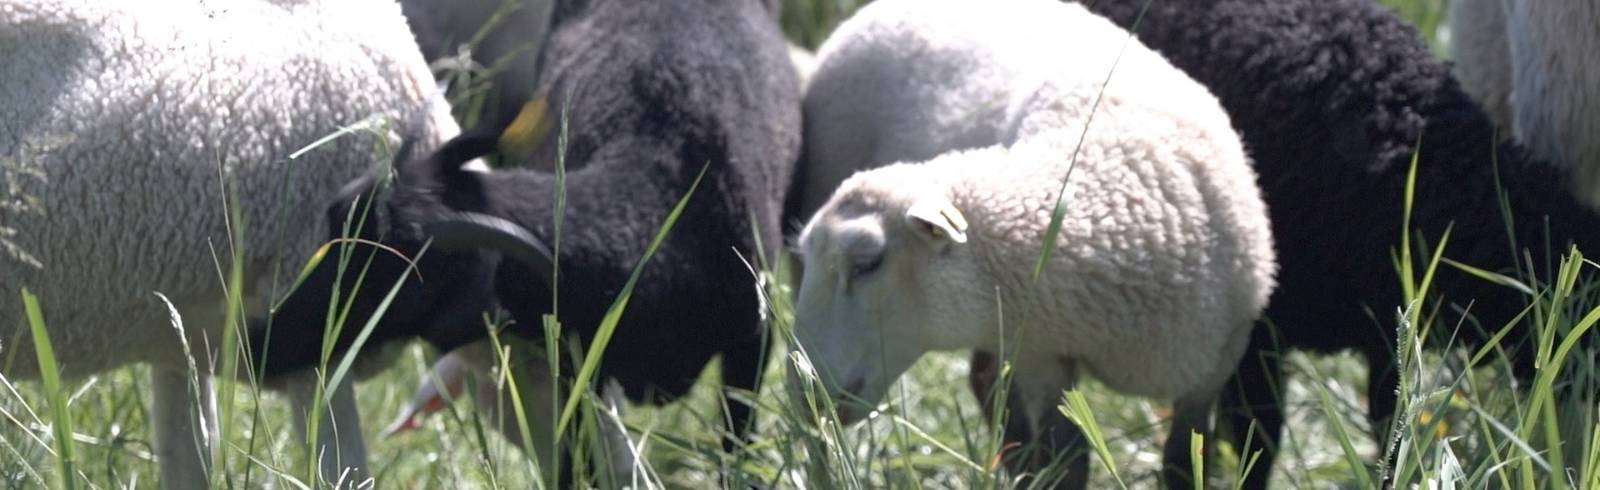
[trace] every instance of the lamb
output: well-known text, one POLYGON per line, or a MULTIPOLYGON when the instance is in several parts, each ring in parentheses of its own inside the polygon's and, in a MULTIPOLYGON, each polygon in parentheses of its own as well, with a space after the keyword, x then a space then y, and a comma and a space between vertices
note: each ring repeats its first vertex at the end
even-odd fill
MULTIPOLYGON (((1400 242, 1404 189, 1413 151, 1420 148, 1411 225, 1413 231, 1434 240, 1453 224, 1444 256, 1479 268, 1518 276, 1517 261, 1526 252, 1534 264, 1549 264, 1572 243, 1586 249, 1600 247, 1600 219, 1563 189, 1575 176, 1532 157, 1512 140, 1497 139, 1494 125, 1430 51, 1415 29, 1384 7, 1366 0, 1208 0, 1153 3, 1131 31, 1217 95, 1252 155, 1271 217, 1279 255, 1279 287, 1265 315, 1277 329, 1258 327, 1223 406, 1233 417, 1232 439, 1237 448, 1247 439, 1252 422, 1259 425, 1254 438, 1262 451, 1257 468, 1270 468, 1283 420, 1281 352, 1289 348, 1325 352, 1354 349, 1369 363, 1369 410, 1377 428, 1395 412, 1397 374, 1394 368, 1395 329, 1385 320, 1404 299, 1390 254, 1400 242), (1510 236, 1500 208, 1499 191, 1509 196, 1510 236)), ((1516 317, 1529 302, 1523 295, 1445 265, 1434 278, 1434 290, 1453 303, 1470 304, 1471 317, 1458 340, 1478 344, 1516 317)), ((1125 27, 1134 26, 1144 0, 1097 1, 1086 6, 1125 27)), ((1518 328, 1500 342, 1521 374, 1531 373, 1530 328, 1518 328)), ((1266 488, 1268 471, 1254 471, 1244 488, 1266 488)), ((1444 314, 1439 324, 1456 326, 1459 315, 1444 314)))
MULTIPOLYGON (((795 335, 830 395, 876 403, 895 379, 926 351, 972 349, 1014 359, 1016 374, 1012 403, 1019 426, 1050 449, 1069 452, 1081 433, 1053 408, 1082 371, 1125 393, 1176 401, 1177 419, 1166 447, 1167 481, 1175 486, 1188 479, 1191 430, 1209 434, 1211 406, 1243 353, 1252 326, 1272 289, 1275 265, 1266 213, 1243 147, 1214 97, 1122 30, 1076 5, 1040 0, 996 2, 881 0, 855 13, 819 49, 820 66, 806 98, 806 199, 834 186, 828 176, 898 161, 847 177, 811 217, 797 240, 805 268, 795 312, 795 335), (1066 213, 1049 261, 1036 283, 1030 279, 1063 178, 1067 181, 1066 213)), ((1064 486, 1083 487, 1087 477, 1087 454, 1079 452, 1064 486)), ((838 414, 847 423, 861 418, 872 408, 843 403, 838 414)))
POLYGON ((1450 16, 1453 37, 1452 50, 1459 62, 1456 67, 1468 92, 1487 104, 1489 112, 1527 146, 1536 157, 1570 168, 1575 193, 1592 205, 1600 205, 1600 139, 1594 136, 1600 133, 1600 67, 1591 62, 1600 45, 1600 7, 1588 1, 1556 0, 1529 2, 1476 0, 1451 3, 1450 16))
MULTIPOLYGON (((7 182, 0 226, 8 229, 0 255, 0 340, 8 365, 1 367, 7 377, 28 379, 40 376, 18 291, 26 286, 38 295, 65 376, 80 377, 140 361, 152 364, 152 424, 162 483, 166 488, 207 488, 215 439, 210 354, 224 336, 223 290, 214 258, 226 264, 235 245, 243 248, 248 309, 265 302, 275 284, 285 284, 323 236, 311 223, 316 212, 292 204, 294 196, 330 193, 374 163, 373 149, 399 139, 379 123, 296 156, 295 151, 373 116, 416 131, 409 135, 426 149, 458 131, 441 103, 435 106, 431 78, 396 7, 384 1, 228 1, 152 10, 134 3, 44 0, 0 5, 0 94, 0 182, 7 182), (226 195, 237 195, 243 243, 232 243, 226 195), (187 358, 171 319, 172 310, 182 315, 184 338, 199 358, 187 358), (199 364, 198 386, 191 390, 189 366, 199 364)), ((348 386, 334 387, 336 420, 324 426, 327 473, 338 473, 337 458, 359 470, 364 464, 348 386)), ((310 386, 290 390, 309 404, 310 386)))
MULTIPOLYGON (((754 390, 767 348, 756 288, 729 285, 754 284, 746 261, 758 259, 757 238, 771 251, 779 242, 779 197, 789 185, 800 137, 798 82, 779 30, 761 4, 752 0, 700 0, 675 2, 561 1, 554 8, 538 97, 567 110, 565 205, 559 247, 543 247, 555 238, 555 164, 560 138, 546 137, 531 154, 532 168, 483 173, 460 170, 462 162, 495 151, 497 134, 473 131, 429 156, 401 166, 387 202, 373 207, 377 217, 347 229, 409 256, 417 255, 430 240, 446 246, 417 259, 420 281, 408 281, 371 335, 370 344, 418 336, 445 351, 485 337, 485 329, 457 323, 493 300, 508 310, 516 320, 511 332, 542 339, 541 315, 555 310, 568 338, 592 341, 603 316, 670 211, 704 169, 706 173, 671 232, 644 269, 600 366, 599 377, 615 379, 634 402, 666 402, 686 393, 709 359, 721 354, 724 385, 754 390), (543 254, 559 257, 559 310, 554 309, 549 281, 556 267, 543 254), (473 250, 458 247, 491 236, 491 249, 473 250)), ((348 323, 361 326, 376 309, 389 287, 368 287, 352 295, 334 260, 326 260, 273 314, 269 324, 249 335, 263 349, 268 373, 292 371, 311 363, 318 346, 304 341, 325 325, 329 293, 337 288, 355 303, 348 323)), ((389 253, 358 245, 352 264, 373 260, 365 284, 391 285, 407 275, 408 263, 389 253)), ((339 235, 346 220, 371 201, 373 182, 357 181, 330 209, 330 229, 339 235)), ((731 403, 729 421, 740 432, 749 418, 749 407, 731 403)), ((346 329, 339 348, 353 345, 354 329, 346 329)))

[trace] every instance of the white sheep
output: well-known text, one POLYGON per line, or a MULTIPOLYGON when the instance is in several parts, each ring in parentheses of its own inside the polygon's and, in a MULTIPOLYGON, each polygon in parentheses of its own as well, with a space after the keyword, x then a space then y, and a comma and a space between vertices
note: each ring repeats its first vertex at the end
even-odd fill
POLYGON ((1600 50, 1600 4, 1587 0, 1548 0, 1528 1, 1460 0, 1451 4, 1452 51, 1458 62, 1456 71, 1470 94, 1485 104, 1487 110, 1514 133, 1536 156, 1576 170, 1572 181, 1580 197, 1593 205, 1600 204, 1600 114, 1600 65, 1594 62, 1595 53, 1600 50))
MULTIPOLYGON (((263 307, 275 287, 281 293, 326 233, 319 204, 304 201, 330 195, 378 162, 381 146, 397 146, 401 127, 425 150, 457 132, 396 4, 382 0, 217 0, 157 5, 83 0, 34 0, 0 2, 0 122, 1 202, 0 303, 1 372, 12 379, 38 377, 33 343, 24 325, 19 290, 26 286, 40 297, 56 355, 66 376, 84 376, 136 362, 152 363, 152 425, 165 488, 206 488, 215 442, 210 355, 222 338, 224 294, 218 268, 226 269, 234 245, 242 246, 247 280, 243 294, 252 309, 263 307), (196 387, 166 303, 178 312, 201 375, 196 387), (295 151, 375 116, 384 122, 296 155, 295 151), (229 223, 227 195, 236 195, 240 221, 229 223), (230 226, 244 229, 244 243, 231 243, 230 226)), ((363 467, 364 451, 347 385, 335 388, 335 426, 323 425, 324 462, 363 467)), ((304 406, 310 393, 303 378, 291 391, 304 406)))
MULTIPOLYGON (((1210 93, 1117 27, 1074 4, 1029 0, 984 3, 960 0, 881 0, 859 11, 824 43, 806 103, 808 175, 833 175, 901 160, 907 162, 857 173, 837 188, 805 226, 798 241, 805 268, 794 319, 796 337, 834 399, 857 398, 875 405, 895 379, 926 351, 967 349, 997 353, 1015 363, 1014 415, 1058 451, 1075 442, 1079 432, 1054 409, 1080 373, 1088 373, 1119 392, 1176 401, 1176 420, 1166 448, 1169 484, 1187 478, 1190 430, 1208 433, 1211 405, 1237 364, 1274 283, 1275 260, 1265 209, 1246 155, 1224 112, 1210 93), (1067 180, 1065 214, 1055 246, 1038 280, 1031 277, 1063 178, 1067 180)), ((1087 458, 1075 459, 1067 486, 1084 486, 1087 458)), ((839 413, 845 421, 859 419, 871 408, 843 402, 839 413)), ((828 187, 827 181, 807 181, 807 193, 828 187)))

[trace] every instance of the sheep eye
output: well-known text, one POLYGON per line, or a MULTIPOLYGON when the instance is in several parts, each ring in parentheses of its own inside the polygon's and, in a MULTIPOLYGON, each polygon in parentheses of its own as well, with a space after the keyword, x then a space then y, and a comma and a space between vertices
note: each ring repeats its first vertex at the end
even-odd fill
POLYGON ((883 254, 876 254, 869 257, 860 257, 853 259, 850 268, 850 278, 853 280, 872 273, 878 270, 882 263, 883 259, 883 254))

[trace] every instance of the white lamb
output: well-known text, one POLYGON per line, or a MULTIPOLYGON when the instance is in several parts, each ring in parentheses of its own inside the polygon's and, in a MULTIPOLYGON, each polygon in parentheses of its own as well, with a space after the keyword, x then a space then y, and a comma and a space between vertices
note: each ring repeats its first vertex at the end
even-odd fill
POLYGON ((1464 87, 1537 156, 1576 170, 1573 182, 1580 197, 1593 205, 1600 204, 1600 63, 1595 63, 1596 52, 1600 52, 1600 4, 1590 0, 1459 0, 1451 4, 1452 51, 1458 62, 1456 69, 1464 87))
MULTIPOLYGON (((0 286, 0 371, 8 378, 35 378, 39 375, 18 292, 26 286, 39 296, 56 353, 67 376, 83 376, 139 361, 153 364, 153 425, 163 487, 207 488, 215 436, 209 355, 222 339, 224 295, 218 266, 225 272, 232 249, 229 227, 243 227, 248 306, 260 309, 276 287, 280 294, 326 233, 319 199, 371 168, 382 156, 381 146, 398 147, 401 127, 423 152, 458 131, 434 90, 434 83, 396 4, 383 0, 216 0, 152 4, 85 0, 6 0, 0 6, 0 128, 0 286), (295 151, 375 116, 386 122, 294 156, 295 151), (194 360, 188 359, 159 292, 181 315, 194 360), (240 221, 229 223, 227 194, 236 194, 240 221), (202 373, 196 390, 190 388, 190 362, 202 373)), ((364 450, 347 384, 335 390, 335 423, 322 425, 321 435, 338 438, 322 457, 328 474, 338 466, 363 467, 364 450)), ((309 387, 292 387, 301 405, 309 404, 309 387)))
MULTIPOLYGON (((1208 434, 1211 404, 1240 359, 1252 326, 1274 285, 1275 259, 1265 210, 1249 161, 1215 97, 1113 24, 1074 5, 1050 1, 882 0, 862 9, 825 41, 806 102, 808 175, 834 176, 895 161, 909 161, 854 174, 823 202, 798 239, 805 268, 796 311, 795 334, 833 397, 876 403, 895 379, 926 351, 969 349, 996 353, 1015 362, 1014 415, 1055 450, 1067 449, 1080 434, 1054 408, 1082 372, 1121 392, 1175 401, 1177 415, 1166 451, 1169 484, 1187 479, 1190 430, 1208 434), (1055 247, 1037 282, 1031 278, 1062 180, 1067 179, 1066 212, 1055 247)), ((1082 487, 1087 476, 1087 458, 1077 457, 1065 486, 1082 487)), ((845 402, 839 413, 846 422, 861 418, 871 408, 845 402)), ((808 180, 808 194, 828 187, 828 180, 808 180)))

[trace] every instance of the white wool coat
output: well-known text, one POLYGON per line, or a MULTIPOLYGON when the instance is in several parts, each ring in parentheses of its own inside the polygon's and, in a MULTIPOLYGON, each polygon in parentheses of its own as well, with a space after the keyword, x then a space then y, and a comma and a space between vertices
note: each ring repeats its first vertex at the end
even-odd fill
MULTIPOLYGON (((224 279, 235 245, 243 250, 247 309, 259 310, 271 295, 286 289, 307 257, 328 234, 321 210, 343 184, 387 160, 405 134, 424 152, 458 132, 395 3, 385 0, 179 0, 164 2, 76 0, 0 0, 0 181, 0 372, 12 379, 38 377, 35 352, 18 291, 26 287, 38 295, 59 365, 68 376, 82 376, 134 362, 152 363, 151 423, 165 489, 207 488, 216 434, 210 355, 222 339, 224 279), (181 315, 194 360, 187 357, 159 292, 181 315), (299 150, 363 121, 377 121, 308 151, 299 150), (232 241, 232 229, 243 230, 241 244, 232 241)), ((333 397, 317 444, 324 478, 364 478, 364 448, 349 383, 330 388, 333 397)), ((310 376, 288 381, 302 418, 313 399, 310 376)))
POLYGON ((79 376, 139 360, 169 365, 179 362, 176 337, 157 291, 174 301, 196 340, 204 329, 218 342, 222 291, 217 264, 229 263, 228 192, 237 195, 250 283, 246 298, 261 300, 274 282, 284 289, 306 257, 326 236, 322 201, 398 147, 401 129, 420 116, 419 149, 427 149, 458 130, 442 103, 436 104, 433 81, 395 4, 385 1, 188 1, 159 4, 81 0, 32 0, 0 2, 0 135, 0 181, 5 183, 0 225, 0 351, 10 363, 0 367, 8 376, 34 377, 36 370, 32 347, 22 323, 18 290, 26 286, 40 297, 58 356, 66 373, 79 376), (373 116, 385 121, 296 156, 293 152, 373 116))
POLYGON ((1510 106, 1511 72, 1504 13, 1500 0, 1452 0, 1448 12, 1450 56, 1456 61, 1452 71, 1464 90, 1479 102, 1497 125, 1509 132, 1512 126, 1512 115, 1510 106))
POLYGON ((1210 93, 1117 27, 1073 4, 1037 1, 996 2, 981 9, 953 7, 950 2, 880 1, 845 23, 819 50, 820 66, 807 95, 807 199, 825 200, 798 240, 806 262, 795 327, 815 364, 872 401, 923 351, 972 348, 1016 354, 1020 374, 1031 365, 1069 365, 1061 377, 1038 371, 1042 389, 1060 390, 1080 368, 1121 392, 1167 399, 1213 392, 1228 378, 1274 285, 1275 260, 1266 213, 1248 160, 1222 108, 1210 93), (911 239, 903 218, 915 204, 945 200, 964 216, 966 241, 939 252, 911 239), (839 286, 860 235, 884 244, 881 296, 869 284, 839 286), (1067 178, 1066 213, 1055 248, 1037 283, 1031 277, 1063 178, 1067 178), (830 193, 829 179, 895 161, 909 162, 856 174, 830 193))
POLYGON ((1451 4, 1452 53, 1457 60, 1456 71, 1465 88, 1538 157, 1573 170, 1574 192, 1592 205, 1600 205, 1600 123, 1600 63, 1594 62, 1600 49, 1600 4, 1587 0, 1459 0, 1451 4))

